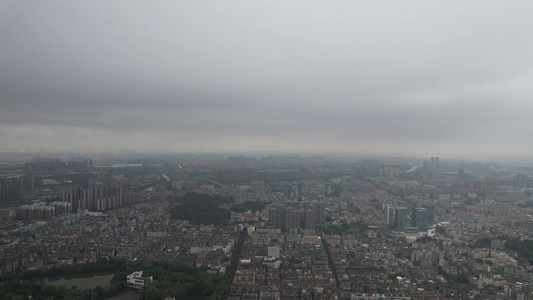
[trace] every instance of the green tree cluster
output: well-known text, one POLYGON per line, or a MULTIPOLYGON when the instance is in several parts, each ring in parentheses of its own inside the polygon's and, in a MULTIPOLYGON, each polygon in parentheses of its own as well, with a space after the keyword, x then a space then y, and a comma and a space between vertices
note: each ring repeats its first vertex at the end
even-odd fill
POLYGON ((105 271, 116 270, 123 268, 125 260, 112 258, 108 259, 104 258, 99 258, 96 262, 92 263, 87 263, 77 264, 47 268, 41 268, 34 270, 30 270, 20 274, 21 278, 39 278, 55 276, 63 276, 76 274, 80 274, 105 271))
POLYGON ((491 245, 492 239, 488 237, 485 237, 478 240, 474 243, 474 247, 479 248, 489 248, 491 245))
POLYGON ((62 285, 48 285, 28 279, 22 279, 14 277, 7 279, 3 277, 0 283, 0 300, 8 299, 12 300, 19 299, 28 299, 28 298, 40 300, 43 299, 49 300, 62 299, 68 299, 87 300, 108 298, 119 291, 124 287, 124 281, 116 283, 104 288, 99 286, 93 289, 82 290, 74 287, 69 289, 62 285))
POLYGON ((219 207, 222 204, 233 203, 235 199, 218 195, 211 196, 206 194, 188 193, 182 197, 176 199, 177 205, 172 208, 170 212, 172 219, 186 220, 197 225, 203 224, 210 224, 221 225, 228 224, 230 217, 230 211, 219 207))
POLYGON ((522 257, 527 260, 530 264, 533 264, 533 240, 522 240, 517 238, 506 236, 498 238, 506 241, 505 247, 512 250, 517 252, 518 253, 520 257, 522 257))
POLYGON ((247 211, 251 211, 252 213, 258 211, 260 211, 264 209, 266 205, 264 202, 256 201, 247 201, 241 204, 234 204, 230 209, 231 211, 239 213, 243 213, 247 211))
MULTIPOLYGON (((105 299, 125 288, 125 280, 127 275, 135 271, 142 270, 144 276, 153 276, 154 283, 138 291, 142 299, 163 299, 168 296, 178 299, 194 295, 203 295, 211 299, 223 299, 229 289, 231 281, 228 273, 224 276, 210 274, 207 267, 196 268, 190 265, 176 263, 168 261, 130 261, 122 259, 102 259, 97 262, 35 270, 20 274, 0 277, 0 300, 7 299, 28 299, 28 295, 33 299, 44 299, 48 300, 59 299, 76 299, 80 300, 99 299, 105 299), (46 285, 36 280, 38 278, 61 275, 80 274, 104 270, 116 270, 116 274, 111 281, 110 285, 105 287, 99 286, 93 289, 82 290, 75 287, 68 289, 61 285, 46 285)), ((239 242, 241 247, 243 242, 239 242)))
POLYGON ((440 266, 437 266, 438 274, 443 276, 446 280, 450 280, 451 279, 451 275, 445 271, 442 267, 442 266, 438 265, 440 266))
POLYGON ((457 282, 461 284, 470 284, 470 280, 468 278, 465 274, 459 274, 456 279, 457 282))
POLYGON ((329 244, 327 243, 325 238, 322 238, 321 241, 322 241, 322 245, 326 253, 328 261, 328 266, 332 271, 335 276, 335 279, 337 288, 341 287, 340 286, 340 281, 339 281, 336 269, 336 266, 331 255, 329 247, 329 244))
POLYGON ((195 268, 189 265, 175 263, 167 261, 154 261, 152 262, 143 262, 138 265, 133 265, 127 272, 132 272, 136 269, 143 270, 143 276, 153 276, 155 284, 147 286, 140 291, 141 299, 163 299, 168 296, 174 297, 177 299, 182 299, 188 296, 195 295, 204 295, 208 296, 213 295, 224 289, 226 282, 222 276, 207 273, 208 267, 195 268))

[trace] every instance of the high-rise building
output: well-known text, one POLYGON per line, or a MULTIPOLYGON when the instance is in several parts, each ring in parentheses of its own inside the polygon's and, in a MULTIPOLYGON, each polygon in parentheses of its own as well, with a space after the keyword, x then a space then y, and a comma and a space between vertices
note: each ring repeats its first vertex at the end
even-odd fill
POLYGON ((364 159, 366 160, 362 160, 360 164, 361 168, 361 171, 366 174, 373 175, 379 175, 379 165, 377 161, 378 160, 372 160, 364 159))
POLYGON ((427 210, 427 223, 428 225, 432 225, 435 224, 435 207, 432 205, 428 204, 424 204, 421 206, 427 210))
POLYGON ((389 204, 389 205, 386 206, 386 225, 390 227, 394 227, 395 223, 394 222, 394 206, 389 204))
POLYGON ((412 212, 412 225, 413 227, 417 227, 420 231, 426 231, 428 226, 428 210, 424 208, 419 208, 413 207, 412 212))
POLYGON ((404 231, 406 226, 407 228, 408 212, 408 208, 406 207, 396 207, 395 210, 395 229, 399 231, 404 231))
POLYGON ((430 171, 440 171, 439 157, 431 157, 430 171))
POLYGON ((88 169, 90 164, 89 160, 85 159, 75 159, 77 160, 72 160, 67 162, 68 164, 68 169, 78 172, 84 172, 88 169))
POLYGON ((130 187, 126 182, 121 184, 108 184, 87 188, 76 187, 64 193, 62 198, 63 202, 69 202, 72 209, 75 213, 78 209, 93 209, 99 211, 110 209, 126 203, 134 203, 136 195, 130 191, 130 187))
POLYGON ((50 172, 67 169, 67 162, 56 158, 33 158, 32 161, 25 164, 25 173, 38 172, 50 172))
POLYGON ((523 188, 523 187, 527 187, 529 184, 528 175, 524 174, 515 174, 512 182, 513 186, 523 188))
POLYGON ((313 229, 318 224, 325 222, 325 204, 320 201, 303 202, 292 201, 284 203, 286 204, 273 207, 269 210, 269 216, 268 225, 277 227, 286 232, 292 229, 302 228, 313 229))

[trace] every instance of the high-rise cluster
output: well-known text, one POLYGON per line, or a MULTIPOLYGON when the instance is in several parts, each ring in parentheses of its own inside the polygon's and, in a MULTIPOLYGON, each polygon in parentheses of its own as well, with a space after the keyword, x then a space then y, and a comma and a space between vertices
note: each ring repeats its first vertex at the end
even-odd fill
POLYGON ((258 170, 254 168, 247 168, 249 167, 239 168, 231 167, 229 168, 218 168, 214 170, 214 179, 218 181, 226 183, 233 182, 242 182, 265 181, 289 181, 296 180, 300 177, 298 171, 294 170, 258 170))
POLYGON ((79 209, 85 209, 101 211, 117 207, 123 204, 135 202, 135 194, 130 191, 128 184, 123 184, 117 183, 115 184, 105 184, 89 188, 76 187, 63 194, 62 201, 70 203, 73 211, 77 211, 79 209))
POLYGON ((318 224, 325 223, 325 215, 326 211, 324 202, 319 201, 299 202, 295 201, 285 203, 285 205, 275 206, 269 210, 269 216, 268 225, 277 227, 282 229, 282 231, 288 231, 291 229, 296 229, 301 228, 312 229, 318 224))
MULTIPOLYGON (((429 226, 433 225, 435 221, 435 209, 433 205, 427 204, 423 204, 421 208, 413 207, 411 211, 411 227, 415 227, 422 232, 427 230, 429 226)), ((386 224, 391 228, 397 231, 403 231, 409 226, 408 217, 409 211, 407 207, 395 207, 390 204, 386 206, 386 224)))
POLYGON ((28 175, 14 178, 4 178, 0 179, 0 206, 7 206, 16 205, 20 204, 20 196, 23 191, 31 191, 37 188, 41 188, 44 186, 43 182, 43 178, 39 176, 31 176, 28 175))

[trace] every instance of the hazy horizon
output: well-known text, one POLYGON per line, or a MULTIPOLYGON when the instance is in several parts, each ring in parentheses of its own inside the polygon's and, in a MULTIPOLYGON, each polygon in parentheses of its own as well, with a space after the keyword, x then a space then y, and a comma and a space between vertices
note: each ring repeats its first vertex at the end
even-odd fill
POLYGON ((533 3, 522 2, 408 1, 396 2, 364 1, 233 1, 225 2, 193 1, 36 2, 0 0, 0 151, 120 151, 171 153, 176 152, 206 152, 343 153, 414 156, 422 155, 451 156, 469 155, 492 156, 515 155, 526 156, 533 151, 533 139, 529 138, 533 120, 529 115, 533 108, 533 45, 530 37, 533 33, 533 3))

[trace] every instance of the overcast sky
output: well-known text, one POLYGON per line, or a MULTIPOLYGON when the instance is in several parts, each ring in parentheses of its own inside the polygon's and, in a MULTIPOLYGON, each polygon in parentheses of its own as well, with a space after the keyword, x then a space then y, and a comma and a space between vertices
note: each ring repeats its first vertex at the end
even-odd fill
POLYGON ((66 149, 109 150, 123 149, 169 151, 239 151, 262 150, 410 154, 533 154, 533 1, 249 1, 44 1, 0 0, 0 149, 66 149))

